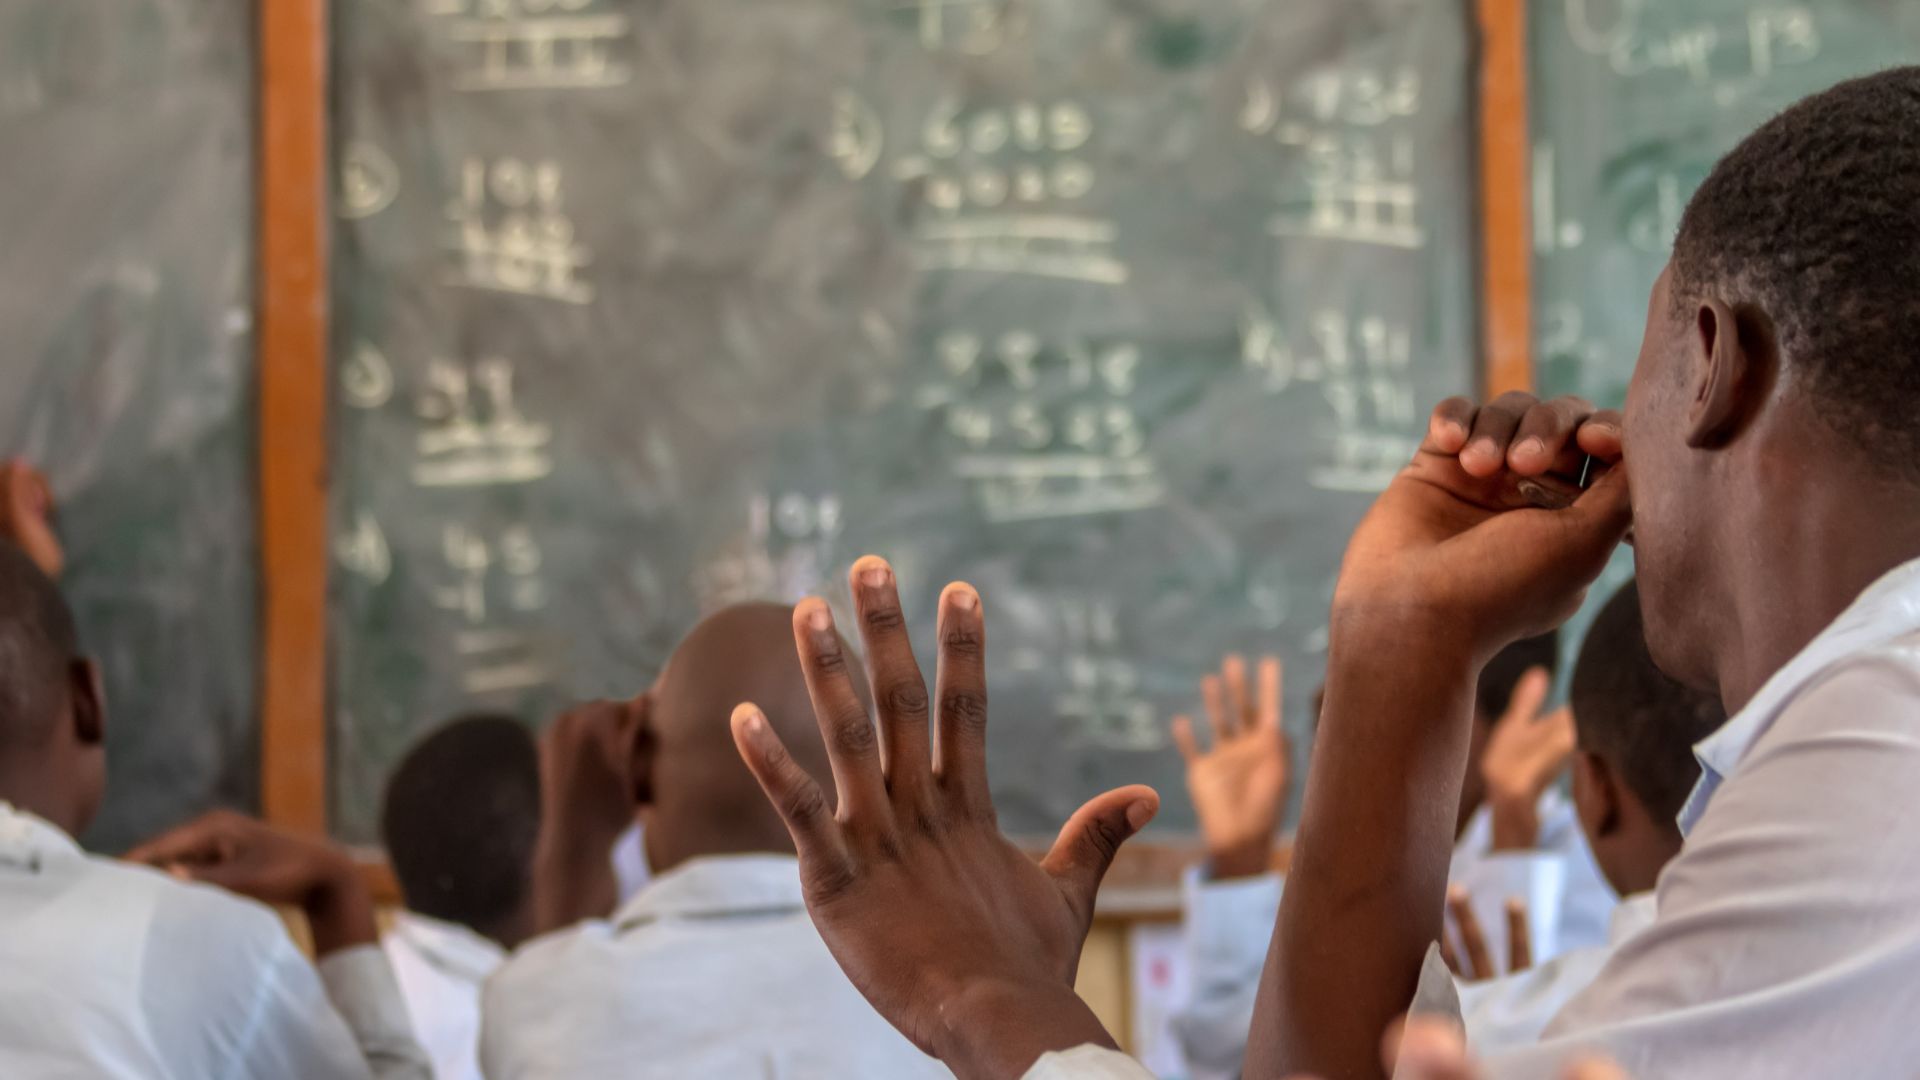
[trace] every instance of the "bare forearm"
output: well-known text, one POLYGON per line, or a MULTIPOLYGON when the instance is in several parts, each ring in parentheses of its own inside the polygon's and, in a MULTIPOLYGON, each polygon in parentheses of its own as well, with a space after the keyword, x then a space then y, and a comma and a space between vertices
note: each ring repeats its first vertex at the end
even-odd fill
POLYGON ((343 857, 320 878, 302 906, 312 934, 316 958, 323 958, 343 949, 378 942, 378 931, 372 898, 356 867, 343 857))
POLYGON ((611 862, 611 849, 619 836, 605 834, 604 830, 579 827, 548 815, 553 827, 544 832, 536 849, 534 876, 535 933, 547 933, 585 920, 610 916, 618 901, 618 885, 611 862))
POLYGON ((1406 612, 1335 612, 1328 686, 1288 883, 1263 977, 1244 1075, 1259 1080, 1301 1072, 1344 1077, 1378 1076, 1380 1034, 1409 1005, 1426 948, 1439 934, 1451 844, 1468 740, 1476 662, 1459 631, 1406 612))

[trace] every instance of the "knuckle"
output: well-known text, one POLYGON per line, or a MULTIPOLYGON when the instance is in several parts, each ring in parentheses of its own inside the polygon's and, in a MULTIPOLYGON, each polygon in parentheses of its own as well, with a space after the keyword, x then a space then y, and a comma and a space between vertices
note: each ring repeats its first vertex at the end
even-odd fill
POLYGON ((1116 855, 1126 836, 1108 817, 1096 817, 1091 822, 1085 834, 1087 846, 1103 860, 1110 860, 1116 855))
POLYGON ((847 714, 831 726, 832 748, 843 756, 856 757, 865 756, 874 752, 877 744, 877 735, 870 719, 864 712, 847 714))
POLYGON ((899 607, 892 603, 882 603, 862 610, 861 617, 865 626, 871 633, 892 633, 901 630, 905 624, 904 615, 899 607))
POLYGON ((816 672, 821 675, 834 676, 842 675, 848 671, 848 663, 844 652, 836 645, 816 649, 812 654, 811 663, 816 672))
POLYGON ((820 819, 826 812, 825 798, 818 788, 810 784, 790 784, 783 790, 777 806, 785 818, 798 822, 810 822, 820 819))
POLYGON ((888 685, 882 693, 882 705, 892 714, 918 715, 926 712, 928 701, 926 690, 917 680, 904 679, 888 685))
POLYGON ((955 620, 942 631, 941 642, 942 647, 947 653, 964 658, 978 658, 984 653, 984 636, 979 627, 970 620, 955 620))
POLYGON ((858 879, 854 868, 843 860, 835 859, 808 859, 803 864, 803 891, 810 905, 827 907, 848 892, 858 879))
POLYGON ((969 735, 979 734, 984 728, 987 720, 987 704, 984 695, 970 690, 950 690, 943 695, 940 704, 941 723, 953 724, 959 732, 969 735))

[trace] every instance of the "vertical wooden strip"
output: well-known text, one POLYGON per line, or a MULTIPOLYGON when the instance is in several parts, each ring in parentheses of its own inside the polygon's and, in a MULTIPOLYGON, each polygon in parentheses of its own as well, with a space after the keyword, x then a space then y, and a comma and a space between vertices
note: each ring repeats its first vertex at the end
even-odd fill
POLYGON ((264 815, 280 825, 318 831, 326 828, 326 582, 328 566, 327 464, 327 341, 326 0, 261 0, 258 6, 260 87, 258 198, 260 524, 263 556, 262 795, 264 815))
POLYGON ((1533 390, 1531 249, 1529 244, 1530 138, 1527 109, 1527 59, 1526 0, 1478 0, 1482 31, 1480 108, 1482 253, 1486 358, 1485 391, 1490 396, 1511 390, 1533 390))

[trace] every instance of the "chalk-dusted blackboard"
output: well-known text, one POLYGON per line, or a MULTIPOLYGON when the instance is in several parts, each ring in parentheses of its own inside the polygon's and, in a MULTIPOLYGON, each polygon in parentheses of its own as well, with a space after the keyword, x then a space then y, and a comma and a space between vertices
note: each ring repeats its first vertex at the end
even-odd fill
MULTIPOLYGON (((486 704, 542 717, 567 698, 641 689, 698 614, 734 599, 844 593, 844 567, 867 550, 895 561, 926 651, 934 595, 949 579, 971 579, 986 596, 994 699, 993 767, 1005 824, 1045 832, 1102 786, 1143 779, 1177 793, 1181 768, 1164 735, 1170 712, 1195 706, 1194 680, 1229 648, 1281 651, 1301 674, 1288 688, 1301 727, 1340 551, 1371 496, 1410 455, 1432 399, 1472 386, 1477 365, 1468 4, 1451 0, 342 0, 336 3, 337 191, 333 820, 343 836, 367 837, 382 775, 414 734, 455 709, 486 704)), ((1168 828, 1192 823, 1170 798, 1168 828)))
POLYGON ((51 475, 69 562, 63 586, 78 616, 84 645, 102 661, 110 707, 108 798, 88 843, 114 850, 217 802, 246 808, 257 802, 256 603, 252 331, 253 114, 252 5, 241 0, 132 0, 111 4, 27 0, 0 5, 0 319, 7 345, 0 353, 0 451, 32 457, 51 475))
POLYGON ((1759 3, 1743 0, 1536 0, 1530 6, 1530 117, 1534 133, 1532 223, 1535 260, 1537 350, 1541 384, 1549 393, 1578 392, 1610 408, 1621 405, 1640 343, 1650 288, 1666 261, 1681 212, 1714 163, 1757 126, 1793 102, 1837 82, 1893 65, 1920 62, 1920 0, 1813 0, 1759 3))

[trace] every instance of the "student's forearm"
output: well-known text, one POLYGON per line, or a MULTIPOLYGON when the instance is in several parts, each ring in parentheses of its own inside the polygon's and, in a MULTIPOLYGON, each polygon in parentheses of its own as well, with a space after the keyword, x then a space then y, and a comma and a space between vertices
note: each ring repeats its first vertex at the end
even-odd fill
POLYGON ((611 850, 619 836, 607 836, 600 830, 577 826, 561 820, 536 846, 534 881, 535 932, 548 933, 585 920, 610 916, 618 902, 618 883, 611 862, 611 850))
POLYGON ((378 929, 371 894, 351 861, 343 857, 319 876, 302 907, 309 924, 316 957, 323 958, 344 949, 378 942, 378 929))
POLYGON ((1425 952, 1439 934, 1453 830, 1468 743, 1476 660, 1461 629, 1422 611, 1335 611, 1332 628, 1329 679, 1291 871, 1262 980, 1244 1073, 1249 1080, 1266 1080, 1300 1072, 1352 1078, 1380 1075, 1379 1042, 1383 1031, 1410 1003, 1425 952))

